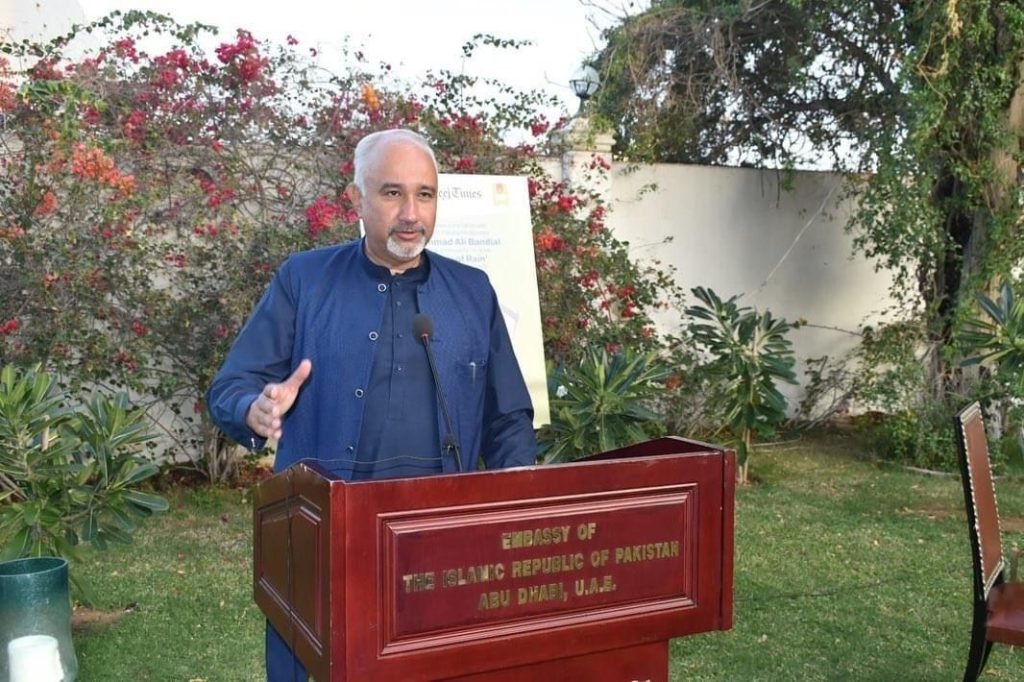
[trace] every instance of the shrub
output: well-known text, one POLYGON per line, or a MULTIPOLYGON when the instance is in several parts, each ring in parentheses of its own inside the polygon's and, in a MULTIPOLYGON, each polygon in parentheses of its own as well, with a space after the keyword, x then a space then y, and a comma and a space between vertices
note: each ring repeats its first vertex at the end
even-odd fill
POLYGON ((540 457, 543 463, 567 461, 644 441, 664 434, 664 420, 649 407, 656 404, 664 391, 664 383, 672 374, 654 351, 645 353, 623 349, 611 355, 602 348, 587 350, 578 365, 557 369, 550 378, 552 423, 541 430, 538 440, 540 457))
POLYGON ((162 497, 139 489, 142 483, 159 472, 157 467, 141 456, 143 446, 150 438, 140 411, 130 409, 123 394, 110 399, 95 395, 83 403, 57 387, 52 376, 37 369, 24 370, 8 364, 0 372, 0 560, 49 554, 79 560, 78 545, 89 544, 102 550, 111 542, 129 542, 138 521, 169 507, 162 497))
POLYGON ((796 383, 793 370, 794 360, 791 343, 786 336, 792 326, 783 319, 773 317, 769 311, 759 312, 746 306, 738 305, 736 296, 723 300, 711 289, 697 287, 691 291, 700 303, 686 308, 686 314, 696 320, 690 325, 689 334, 709 358, 701 373, 712 386, 713 406, 720 410, 720 420, 730 428, 736 439, 739 481, 744 484, 748 478, 750 450, 755 438, 762 438, 771 433, 786 420, 787 402, 776 385, 778 381, 796 383))
MULTIPOLYGON (((608 208, 600 197, 551 179, 540 167, 537 154, 559 151, 546 137, 557 124, 536 117, 539 95, 502 90, 500 101, 474 98, 472 80, 454 73, 426 74, 421 85, 390 84, 387 65, 374 72, 355 54, 346 74, 326 74, 296 43, 274 48, 243 30, 208 54, 200 45, 210 27, 180 25, 161 15, 133 11, 114 14, 85 28, 102 44, 97 52, 77 62, 65 58, 66 38, 47 45, 4 45, 31 66, 17 75, 0 63, 0 111, 6 122, 0 178, 0 362, 36 363, 65 377, 71 386, 132 391, 169 443, 166 453, 187 455, 213 481, 233 477, 235 449, 209 421, 200 399, 228 347, 281 260, 291 251, 343 241, 356 236, 355 216, 343 190, 352 178, 351 156, 355 143, 369 131, 400 126, 417 129, 431 139, 444 172, 519 174, 529 176, 545 349, 558 364, 573 364, 588 344, 658 346, 648 310, 665 302, 666 275, 637 265, 604 224, 608 208), (512 146, 504 141, 514 132, 529 141, 512 146), (163 41, 155 51, 144 46, 155 37, 163 41)), ((520 44, 483 36, 463 47, 468 58, 480 46, 519 50, 520 44)), ((593 172, 607 171, 596 159, 593 172)))

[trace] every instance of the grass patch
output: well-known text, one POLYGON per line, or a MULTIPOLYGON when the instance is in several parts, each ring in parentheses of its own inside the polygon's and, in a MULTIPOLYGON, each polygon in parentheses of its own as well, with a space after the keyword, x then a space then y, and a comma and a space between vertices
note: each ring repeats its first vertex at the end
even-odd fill
MULTIPOLYGON (((757 451, 751 461, 759 482, 738 491, 736 529, 735 626, 732 631, 676 640, 672 645, 672 680, 770 680, 945 681, 961 679, 966 662, 971 618, 971 560, 959 478, 927 476, 871 462, 861 457, 855 441, 840 434, 757 451)), ((1004 547, 1023 543, 1024 481, 1003 479, 996 484, 1004 526, 1004 547)), ((985 680, 1024 680, 1024 655, 998 645, 989 659, 985 680)))
POLYGON ((81 680, 142 680, 187 682, 244 681, 263 679, 263 617, 252 599, 251 518, 250 497, 238 491, 199 488, 169 493, 173 509, 140 529, 133 545, 94 555, 80 570, 101 601, 91 606, 104 613, 123 613, 122 617, 93 625, 75 637, 81 680))
MULTIPOLYGON (((751 461, 756 482, 737 491, 735 629, 675 640, 671 647, 671 680, 767 680, 946 681, 961 679, 966 659, 971 612, 971 566, 961 488, 958 478, 925 476, 867 460, 854 439, 838 434, 755 451, 751 461)), ((172 511, 141 528, 134 545, 94 556, 78 569, 102 600, 94 606, 111 616, 75 634, 82 681, 109 679, 210 682, 262 680, 263 618, 252 600, 250 497, 244 492, 201 488, 171 493, 172 511)), ((1006 479, 996 482, 1006 548, 1024 544, 1024 480, 1006 479)), ((1024 680, 1024 654, 997 645, 987 667, 985 680, 1024 680)))

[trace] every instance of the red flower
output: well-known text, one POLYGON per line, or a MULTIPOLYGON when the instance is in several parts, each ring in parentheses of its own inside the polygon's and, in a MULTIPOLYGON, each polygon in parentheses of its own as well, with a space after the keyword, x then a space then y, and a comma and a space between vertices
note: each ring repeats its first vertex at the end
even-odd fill
POLYGON ((137 63, 139 59, 135 46, 134 40, 130 38, 125 38, 115 42, 115 54, 120 57, 128 57, 133 63, 137 63))
POLYGON ((21 324, 19 320, 15 318, 12 318, 0 324, 0 336, 12 334, 20 328, 21 324))
POLYGON ((47 216, 55 210, 57 203, 56 197, 52 191, 46 191, 35 208, 34 215, 39 216, 47 216))
POLYGON ((250 83, 257 80, 266 62, 266 60, 260 58, 255 55, 247 55, 238 65, 237 69, 239 77, 244 83, 250 83))
POLYGON ((324 195, 315 200, 313 204, 306 208, 305 212, 308 224, 308 232, 310 237, 314 238, 320 233, 329 229, 338 218, 342 212, 342 208, 336 203, 330 201, 324 195))
POLYGON ((225 64, 232 62, 237 56, 247 53, 255 48, 256 43, 248 32, 240 29, 237 33, 239 39, 233 44, 222 43, 215 51, 220 61, 225 64))
POLYGON ((62 80, 64 76, 59 67, 57 67, 54 59, 43 59, 34 65, 30 70, 31 77, 37 80, 46 80, 55 81, 62 80))
POLYGON ((542 251, 560 251, 565 248, 565 244, 564 240, 553 233, 550 228, 536 237, 536 247, 542 251))
POLYGON ((142 324, 138 321, 133 321, 131 327, 133 332, 139 337, 144 337, 148 333, 148 329, 142 324))
POLYGON ((576 198, 571 196, 563 196, 558 199, 557 205, 559 210, 565 213, 568 213, 572 211, 578 203, 576 198))
POLYGON ((471 157, 462 157, 455 163, 455 170, 458 171, 470 170, 474 169, 475 165, 475 160, 471 157))
POLYGON ((146 112, 139 110, 134 110, 126 117, 122 123, 122 131, 125 137, 135 142, 141 143, 144 139, 146 131, 147 117, 146 112))

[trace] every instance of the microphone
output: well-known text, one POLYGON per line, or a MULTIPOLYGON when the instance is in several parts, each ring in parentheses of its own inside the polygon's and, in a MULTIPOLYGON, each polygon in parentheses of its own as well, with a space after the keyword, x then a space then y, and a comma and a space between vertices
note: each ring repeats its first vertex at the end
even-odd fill
POLYGON ((430 317, 421 313, 414 316, 413 325, 414 333, 422 342, 425 349, 434 384, 437 397, 442 413, 447 431, 444 449, 453 451, 458 471, 462 473, 463 467, 459 447, 456 440, 448 406, 442 391, 430 342, 433 334, 433 323, 430 317))

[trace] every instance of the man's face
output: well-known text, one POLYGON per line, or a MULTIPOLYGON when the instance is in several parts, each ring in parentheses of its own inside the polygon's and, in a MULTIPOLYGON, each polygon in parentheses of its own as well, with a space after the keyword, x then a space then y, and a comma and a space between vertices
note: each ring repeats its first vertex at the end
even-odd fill
POLYGON ((365 194, 352 184, 349 188, 350 197, 364 224, 367 254, 371 261, 397 273, 419 265, 421 253, 432 236, 435 224, 437 201, 437 174, 433 163, 428 154, 412 143, 402 140, 386 141, 378 148, 365 172, 365 194))

